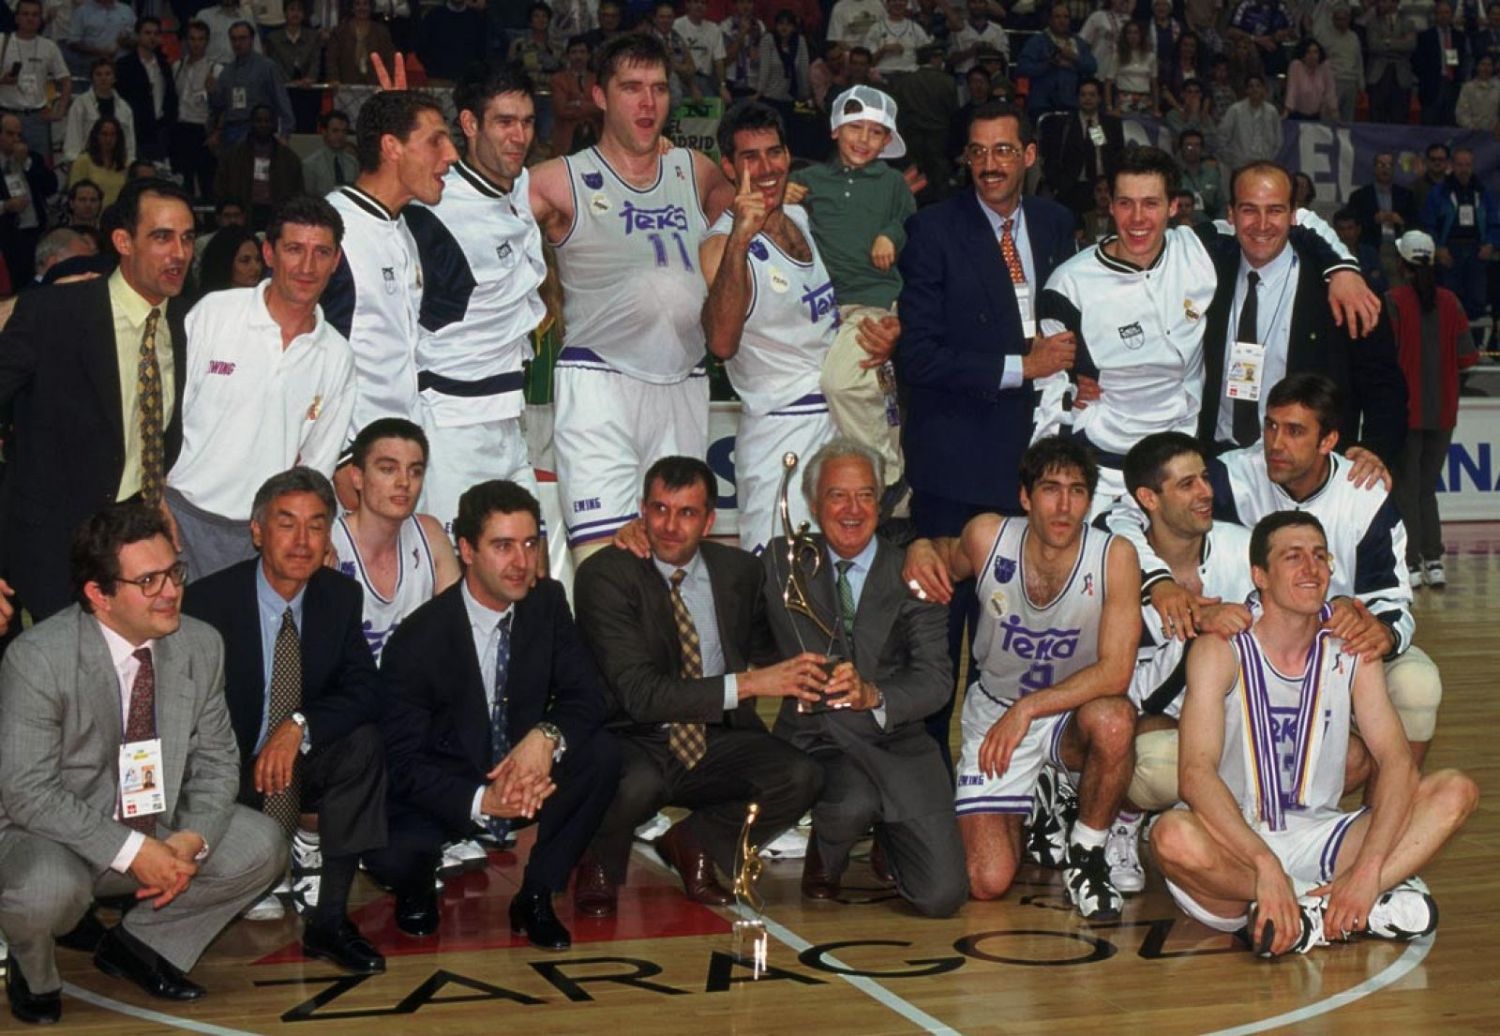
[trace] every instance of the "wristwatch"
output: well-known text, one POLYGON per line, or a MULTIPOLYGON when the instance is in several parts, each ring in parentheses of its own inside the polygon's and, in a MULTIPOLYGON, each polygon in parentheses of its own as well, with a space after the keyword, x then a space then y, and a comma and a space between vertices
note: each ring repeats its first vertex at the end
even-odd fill
POLYGON ((537 724, 535 729, 554 744, 553 763, 559 762, 566 751, 566 744, 561 730, 553 723, 544 721, 537 724))

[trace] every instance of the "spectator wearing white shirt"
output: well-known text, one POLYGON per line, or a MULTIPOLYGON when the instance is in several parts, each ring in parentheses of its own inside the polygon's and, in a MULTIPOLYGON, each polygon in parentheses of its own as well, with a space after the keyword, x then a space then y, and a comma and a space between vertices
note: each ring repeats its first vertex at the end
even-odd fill
POLYGON ((917 50, 931 42, 931 37, 918 23, 907 17, 907 0, 885 0, 886 15, 874 24, 865 40, 865 46, 869 48, 876 61, 875 69, 885 76, 915 71, 917 67, 917 50))
MULTIPOLYGON (((209 33, 207 56, 214 62, 222 66, 232 62, 235 56, 229 34, 233 25, 242 21, 254 25, 254 14, 249 3, 238 0, 223 0, 216 6, 207 7, 198 12, 197 19, 208 27, 209 33)), ((262 49, 258 33, 254 33, 252 44, 254 52, 261 53, 262 49)))
POLYGON ((43 13, 41 0, 19 0, 15 7, 16 32, 0 37, 0 111, 16 115, 21 121, 23 137, 30 149, 49 158, 52 153, 50 123, 64 118, 71 100, 72 84, 69 69, 57 44, 39 34, 43 13), (58 99, 49 103, 47 96, 48 82, 54 85, 58 99))
POLYGON ((133 33, 135 16, 130 7, 113 0, 86 0, 72 12, 67 48, 68 63, 76 76, 86 73, 95 59, 101 58, 116 59, 128 45, 133 33))
POLYGON ((1235 169, 1254 160, 1274 161, 1280 149, 1283 137, 1281 118, 1274 106, 1267 102, 1265 80, 1255 74, 1246 79, 1246 97, 1230 106, 1220 124, 1220 156, 1228 168, 1235 169))
POLYGON ((753 92, 760 47, 765 40, 766 27, 755 15, 755 0, 735 0, 733 14, 719 24, 725 52, 725 83, 732 97, 743 96, 753 92))
POLYGON ((841 43, 848 47, 863 46, 870 32, 885 13, 881 0, 837 0, 831 10, 826 37, 828 41, 841 43))
POLYGON ((214 180, 216 160, 205 144, 209 117, 209 91, 221 67, 207 57, 208 27, 199 20, 188 22, 186 33, 186 53, 171 67, 178 100, 178 119, 170 128, 172 169, 184 177, 184 186, 196 197, 208 197, 214 180))
POLYGON ((339 262, 344 221, 326 200, 297 196, 279 208, 262 247, 272 277, 258 286, 212 292, 195 306, 186 319, 186 370, 183 394, 183 448, 168 477, 166 500, 176 519, 190 578, 198 579, 253 555, 245 487, 297 464, 331 475, 350 423, 354 399, 354 361, 348 341, 325 321, 318 300, 339 262))
POLYGON ((972 0, 965 23, 951 38, 949 58, 956 73, 965 75, 977 64, 977 54, 981 45, 988 45, 1002 54, 1009 55, 1009 46, 1007 34, 999 24, 990 20, 983 0, 972 0))
POLYGON ((134 160, 136 147, 133 112, 129 104, 115 93, 116 70, 113 61, 107 58, 97 58, 90 72, 92 84, 90 89, 73 100, 65 120, 62 160, 70 163, 85 149, 90 131, 101 115, 110 115, 119 122, 125 137, 127 163, 134 160))
POLYGON ((1475 77, 1461 86, 1456 108, 1456 122, 1460 128, 1495 133, 1500 127, 1500 81, 1494 77, 1495 59, 1488 54, 1480 54, 1475 63, 1475 77))
POLYGON ((1096 58, 1098 65, 1095 75, 1102 81, 1108 81, 1113 78, 1116 69, 1119 38, 1130 18, 1133 5, 1131 0, 1110 0, 1108 7, 1092 12, 1084 22, 1078 34, 1085 41, 1096 58))
MULTIPOLYGON (((686 45, 696 71, 698 90, 706 97, 719 95, 724 88, 726 54, 722 32, 719 26, 705 17, 707 6, 706 0, 686 0, 686 14, 676 19, 673 28, 686 45)), ((730 99, 726 91, 723 95, 726 104, 730 99)))

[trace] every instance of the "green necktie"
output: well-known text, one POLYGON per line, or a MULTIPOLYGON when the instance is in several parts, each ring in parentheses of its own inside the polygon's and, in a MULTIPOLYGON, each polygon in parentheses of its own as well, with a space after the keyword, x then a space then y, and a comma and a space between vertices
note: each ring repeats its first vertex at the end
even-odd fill
POLYGON ((849 560, 839 560, 835 564, 838 573, 836 582, 842 627, 846 638, 852 638, 856 607, 852 586, 848 577, 849 569, 853 567, 854 562, 849 560))

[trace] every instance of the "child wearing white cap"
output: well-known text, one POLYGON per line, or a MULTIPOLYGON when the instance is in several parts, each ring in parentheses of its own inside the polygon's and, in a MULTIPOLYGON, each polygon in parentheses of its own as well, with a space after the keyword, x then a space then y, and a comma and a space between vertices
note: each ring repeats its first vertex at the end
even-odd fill
POLYGON ((916 211, 914 197, 902 174, 880 159, 901 158, 907 150, 896 126, 897 104, 890 96, 869 85, 854 85, 839 94, 831 107, 831 126, 838 153, 827 163, 795 171, 791 178, 809 189, 801 205, 808 210, 813 238, 829 272, 839 306, 843 328, 825 360, 821 387, 840 430, 879 451, 886 461, 887 484, 896 485, 902 474, 894 373, 888 358, 869 355, 855 340, 855 330, 862 319, 893 320, 894 303, 902 287, 895 259, 905 240, 904 222, 916 211))

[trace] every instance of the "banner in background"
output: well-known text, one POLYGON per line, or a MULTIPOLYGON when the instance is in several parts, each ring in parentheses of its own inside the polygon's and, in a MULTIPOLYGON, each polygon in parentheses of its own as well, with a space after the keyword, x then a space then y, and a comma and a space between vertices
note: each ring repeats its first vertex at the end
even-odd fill
POLYGON ((718 158, 717 141, 718 126, 725 108, 720 98, 711 98, 698 103, 684 102, 674 109, 668 123, 665 133, 677 146, 696 149, 707 155, 717 163, 718 158))

